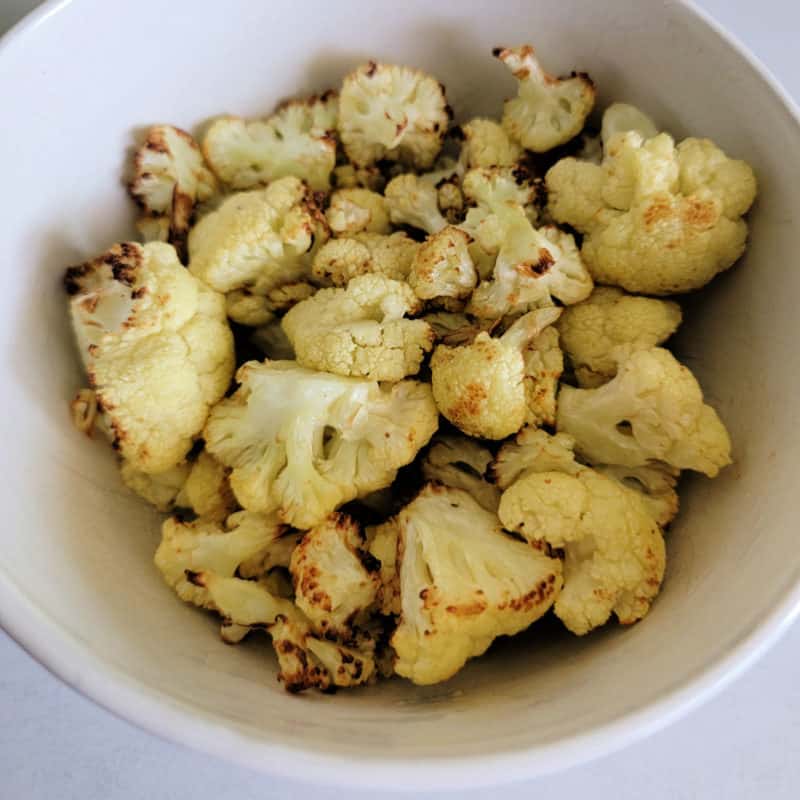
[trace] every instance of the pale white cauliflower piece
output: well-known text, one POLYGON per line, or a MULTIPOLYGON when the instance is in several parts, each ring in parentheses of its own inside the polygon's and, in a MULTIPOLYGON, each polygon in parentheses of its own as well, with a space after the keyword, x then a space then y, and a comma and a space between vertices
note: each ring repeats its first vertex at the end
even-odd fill
POLYGON ((347 501, 392 484, 398 469, 411 462, 438 427, 438 416, 429 385, 406 380, 391 386, 304 369, 292 362, 249 362, 238 370, 237 379, 241 385, 234 395, 220 402, 212 412, 204 433, 207 449, 224 464, 232 468, 230 483, 242 507, 267 513, 277 510, 281 518, 299 528, 308 528, 321 522, 329 513, 347 501))
MULTIPOLYGON (((239 512, 229 517, 225 524, 219 521, 199 519, 186 523, 176 518, 167 519, 162 525, 162 539, 154 558, 155 564, 167 583, 185 601, 205 608, 215 608, 206 589, 191 578, 192 573, 210 573, 223 578, 232 578, 242 564, 254 559, 263 560, 284 534, 286 529, 275 514, 265 515, 248 512, 239 512)), ((235 579, 243 584, 247 581, 235 579)))
POLYGON ((616 378, 596 389, 577 389, 563 385, 558 398, 557 428, 575 438, 577 452, 591 462, 636 467, 645 466, 651 461, 662 461, 678 469, 693 469, 714 478, 722 467, 730 463, 730 437, 714 409, 704 403, 701 388, 688 368, 680 364, 670 352, 660 347, 634 352, 619 362, 616 378))
POLYGON ((617 102, 610 105, 603 113, 600 138, 604 149, 607 149, 611 140, 616 134, 631 131, 635 131, 644 139, 652 138, 658 135, 658 129, 651 118, 635 106, 624 103, 617 102))
POLYGON ((440 211, 438 191, 435 183, 422 176, 406 173, 393 178, 387 185, 384 194, 391 222, 396 225, 405 224, 422 230, 429 234, 437 233, 448 225, 448 220, 440 211))
MULTIPOLYGON (((573 475, 586 468, 575 459, 574 451, 575 441, 572 436, 562 433, 551 435, 542 430, 527 426, 521 430, 514 440, 502 446, 488 472, 500 489, 506 489, 516 481, 531 474, 555 471, 573 475)), ((679 472, 665 464, 655 462, 644 467, 626 467, 597 464, 592 467, 595 471, 611 477, 630 490, 637 492, 651 515, 662 528, 667 526, 677 514, 679 509, 679 499, 675 488, 679 472)))
POLYGON ((433 334, 426 322, 406 319, 404 315, 419 312, 421 304, 407 284, 374 274, 354 277, 345 288, 322 289, 311 298, 297 305, 284 316, 282 325, 296 353, 298 363, 304 367, 373 380, 396 381, 418 372, 424 354, 432 348, 433 334))
POLYGON ((557 396, 559 381, 564 369, 564 360, 559 341, 559 333, 555 327, 548 326, 532 339, 523 351, 524 369, 524 384, 527 404, 526 423, 537 426, 545 425, 554 426, 556 421, 557 396))
MULTIPOLYGON (((491 212, 508 204, 522 206, 531 223, 538 219, 538 203, 542 195, 543 187, 540 179, 535 179, 528 169, 520 165, 473 168, 465 174, 462 184, 463 193, 467 199, 491 212)), ((473 212, 470 222, 476 218, 473 212)))
POLYGON ((367 545, 358 523, 345 514, 335 513, 305 533, 292 554, 290 566, 295 592, 295 603, 308 619, 316 632, 326 637, 332 634, 346 639, 350 635, 352 624, 357 615, 369 608, 375 600, 380 586, 380 563, 367 552, 367 545))
POLYGON ((162 473, 182 462, 205 423, 208 412, 227 390, 234 368, 233 339, 226 320, 223 297, 204 286, 182 266, 173 247, 164 243, 121 243, 87 263, 67 269, 65 281, 76 338, 103 423, 112 436, 114 446, 132 468, 149 474, 162 473))
POLYGON ((676 486, 680 471, 658 462, 638 467, 627 467, 616 465, 594 465, 593 469, 618 481, 630 489, 639 493, 644 504, 650 514, 662 528, 668 526, 679 513, 679 497, 676 490, 676 486))
POLYGON ((129 185, 130 194, 146 213, 141 222, 140 228, 148 241, 168 241, 174 244, 180 255, 185 255, 186 238, 196 203, 205 201, 215 193, 217 186, 214 176, 205 164, 202 153, 190 134, 173 126, 162 125, 152 127, 148 132, 144 143, 136 152, 134 158, 134 175, 129 185))
POLYGON ((285 103, 268 119, 249 122, 234 116, 218 119, 210 126, 203 140, 203 153, 217 176, 234 190, 248 189, 292 175, 305 181, 315 190, 326 190, 329 186, 331 173, 336 163, 336 141, 334 135, 337 120, 338 98, 336 92, 327 92, 322 95, 285 103))
POLYGON ((560 309, 550 307, 521 316, 500 338, 491 338, 487 332, 479 333, 471 344, 455 347, 438 345, 430 361, 433 396, 442 415, 468 435, 491 439, 501 439, 518 431, 524 423, 528 414, 528 397, 525 385, 526 373, 523 353, 530 342, 558 317, 560 309))
POLYGON ((569 224, 584 234, 582 256, 596 281, 619 286, 631 292, 660 295, 679 293, 701 288, 717 274, 731 266, 745 250, 747 226, 742 217, 756 197, 756 182, 751 168, 745 162, 730 159, 709 140, 687 139, 676 148, 671 137, 663 133, 645 140, 636 130, 612 135, 601 166, 569 158, 559 161, 547 172, 548 208, 555 221, 569 224))
POLYGON ((492 53, 505 64, 519 82, 518 96, 505 102, 502 124, 511 138, 527 149, 541 153, 567 142, 579 133, 594 105, 596 92, 593 82, 586 73, 574 73, 568 78, 559 79, 543 70, 530 45, 515 48, 496 48, 492 53))
POLYGON ((502 494, 498 515, 504 526, 519 533, 532 543, 544 542, 564 552, 563 589, 555 601, 554 612, 572 633, 582 635, 604 624, 613 612, 622 624, 631 624, 645 616, 659 591, 665 568, 666 556, 662 532, 637 493, 628 490, 613 479, 586 468, 571 476, 557 471, 531 474, 517 481, 502 494))
POLYGON ((477 240, 488 253, 499 244, 491 279, 482 281, 474 291, 466 310, 475 316, 491 319, 541 306, 552 305, 554 297, 567 305, 579 302, 591 293, 593 284, 571 235, 551 226, 537 230, 530 222, 521 206, 510 205, 498 206, 491 216, 497 221, 497 231, 483 227, 477 232, 477 240))
POLYGON ((233 297, 232 303, 243 303, 238 319, 250 319, 249 324, 259 325, 267 323, 264 314, 273 311, 273 302, 258 300, 283 286, 305 282, 308 277, 315 252, 328 238, 327 225, 308 187, 296 177, 286 177, 271 183, 266 189, 237 193, 227 198, 218 209, 203 217, 193 228, 189 237, 190 271, 214 289, 223 293, 242 292, 233 297))
POLYGON ((350 235, 362 232, 381 234, 389 234, 391 227, 386 202, 382 195, 364 188, 339 189, 331 194, 329 206, 325 213, 329 227, 335 236, 350 235))
POLYGON ((500 490, 487 480, 488 469, 493 459, 492 453, 487 449, 468 437, 449 435, 441 435, 435 437, 421 464, 422 475, 426 481, 433 481, 450 487, 464 490, 488 511, 496 512, 499 504, 500 490))
POLYGON ((344 79, 340 97, 338 129, 346 154, 353 163, 359 166, 369 165, 383 159, 401 161, 419 170, 431 167, 439 153, 451 116, 442 85, 433 78, 420 71, 401 66, 375 63, 371 61, 361 66, 344 79))
POLYGON ((504 533, 495 514, 487 511, 464 491, 431 484, 398 514, 401 609, 401 620, 390 642, 397 653, 396 672, 418 684, 432 684, 449 679, 471 658, 483 654, 497 636, 517 634, 545 613, 559 593, 562 583, 560 562, 504 533))
POLYGON ((150 474, 141 471, 132 466, 129 462, 123 460, 120 466, 120 474, 124 484, 134 492, 155 507, 158 511, 165 512, 172 511, 176 505, 176 499, 179 495, 191 471, 191 464, 184 462, 160 473, 150 474))
POLYGON ((424 300, 433 300, 441 298, 464 299, 470 295, 477 283, 478 277, 468 248, 471 238, 465 231, 449 226, 428 237, 426 241, 418 250, 413 260, 407 280, 417 297, 424 300))
POLYGON ((651 348, 664 342, 676 331, 682 320, 682 311, 677 303, 652 298, 633 296, 613 287, 597 287, 586 300, 565 309, 556 326, 561 338, 561 345, 573 366, 580 387, 589 388, 601 385, 616 374, 618 353, 614 349, 624 346, 628 352, 651 348))
POLYGON ((192 464, 180 491, 175 498, 175 506, 191 509, 197 516, 207 520, 221 520, 229 517, 237 507, 228 479, 229 470, 207 452, 203 450, 192 464))
POLYGON ((524 155, 524 149, 516 142, 512 140, 501 125, 495 121, 487 118, 475 118, 461 126, 464 139, 460 158, 468 169, 500 166, 505 167, 513 167, 524 155))
POLYGON ((321 247, 315 256, 312 267, 312 275, 319 283, 330 283, 336 286, 346 286, 348 282, 356 276, 371 273, 379 274, 395 280, 405 280, 410 272, 411 265, 420 245, 402 232, 396 232, 388 236, 374 233, 360 233, 355 235, 330 240, 321 247))

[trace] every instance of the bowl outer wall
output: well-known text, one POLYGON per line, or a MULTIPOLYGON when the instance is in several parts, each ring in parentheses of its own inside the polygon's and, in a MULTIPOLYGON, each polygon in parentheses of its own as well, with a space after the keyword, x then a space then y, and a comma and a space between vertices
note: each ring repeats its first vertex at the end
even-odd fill
POLYGON ((0 334, 7 379, 7 412, 3 417, 6 524, 0 536, 0 621, 26 648, 63 679, 110 709, 156 733, 266 771, 332 783, 401 788, 456 788, 534 776, 609 751, 676 718, 740 671, 788 626, 798 609, 798 564, 792 547, 798 528, 791 505, 797 454, 797 412, 793 410, 800 374, 795 338, 794 298, 800 296, 792 230, 799 202, 797 110, 765 71, 698 12, 683 4, 615 2, 593 9, 582 3, 507 3, 500 19, 492 2, 438 5, 435 17, 422 1, 394 9, 351 3, 338 9, 337 40, 330 43, 326 4, 309 4, 302 26, 290 4, 230 3, 223 14, 216 5, 191 3, 192 37, 188 37, 188 0, 159 9, 155 0, 127 4, 49 3, 4 39, 0 53, 0 95, 16 123, 5 130, 0 162, 5 177, 3 267, 18 271, 6 278, 0 334), (695 479, 685 489, 684 513, 669 539, 670 571, 664 592, 645 625, 602 633, 589 643, 566 638, 540 644, 530 635, 516 648, 501 647, 443 687, 416 689, 397 682, 347 696, 288 698, 278 688, 264 647, 221 648, 210 619, 176 604, 150 565, 157 534, 156 518, 128 496, 115 477, 112 457, 99 442, 91 447, 71 428, 64 409, 78 378, 58 282, 63 267, 132 234, 130 209, 119 182, 122 158, 138 126, 165 120, 189 127, 221 110, 257 115, 291 92, 337 84, 345 70, 369 55, 417 64, 443 78, 456 111, 495 114, 514 84, 488 56, 490 46, 530 39, 556 71, 587 67, 599 83, 602 103, 614 98, 640 103, 671 132, 709 134, 731 152, 753 162, 761 182, 761 197, 753 216, 754 244, 744 264, 715 283, 715 291, 700 304, 690 302, 681 352, 732 429, 738 462, 713 484, 695 479), (274 27, 291 32, 259 47, 254 33, 274 27))

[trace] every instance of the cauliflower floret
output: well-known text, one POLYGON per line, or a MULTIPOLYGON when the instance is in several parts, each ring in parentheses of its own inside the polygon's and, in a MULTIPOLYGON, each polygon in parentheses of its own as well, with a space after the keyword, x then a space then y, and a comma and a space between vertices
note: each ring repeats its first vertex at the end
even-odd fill
POLYGON ((438 81, 422 72, 407 67, 375 63, 371 61, 361 66, 344 79, 339 104, 339 132, 345 151, 352 162, 359 166, 366 166, 383 159, 403 162, 417 169, 430 168, 439 153, 451 116, 444 92, 444 88, 438 81))
POLYGON ((397 232, 387 236, 373 233, 361 233, 354 236, 328 240, 318 251, 312 264, 312 275, 318 282, 331 283, 335 286, 346 286, 351 279, 359 275, 374 273, 396 280, 405 280, 409 273, 413 259, 421 245, 402 232, 397 232))
POLYGON ((295 360, 294 350, 282 327, 280 319, 275 319, 255 329, 249 341, 256 347, 270 360, 295 360))
POLYGON ((387 616, 397 616, 401 613, 400 594, 400 587, 397 563, 399 531, 397 520, 393 518, 380 525, 367 528, 366 533, 369 544, 368 551, 380 564, 379 575, 379 585, 376 598, 376 605, 379 612, 387 616))
MULTIPOLYGON (((531 474, 555 471, 573 475, 586 468, 574 458, 575 439, 571 436, 563 433, 552 435, 529 426, 522 429, 515 439, 502 446, 490 468, 489 472, 500 489, 506 489, 518 480, 531 474)), ((675 488, 679 472, 665 464, 654 463, 643 467, 625 467, 600 464, 593 465, 594 470, 610 477, 639 495, 651 515, 662 528, 669 524, 677 514, 679 507, 679 499, 675 488)))
POLYGON ((406 284, 378 275, 362 275, 352 279, 346 288, 322 289, 311 298, 297 305, 284 316, 282 325, 297 355, 300 366, 346 375, 384 381, 396 381, 418 371, 424 354, 432 348, 434 334, 424 321, 403 319, 406 314, 419 312, 421 303, 406 284))
POLYGON ((517 97, 505 102, 502 124, 509 136, 527 149, 540 153, 549 150, 570 140, 580 132, 594 105, 596 92, 593 82, 586 73, 573 73, 569 78, 559 79, 549 74, 542 68, 531 46, 525 45, 517 48, 496 48, 492 53, 505 64, 519 82, 519 92, 517 97))
POLYGON ((239 512, 230 516, 224 525, 220 521, 200 519, 185 523, 177 518, 166 519, 162 527, 162 539, 154 558, 155 564, 167 583, 185 601, 203 607, 214 608, 208 593, 203 587, 189 577, 189 573, 210 573, 223 578, 233 578, 241 564, 253 559, 263 560, 285 533, 285 527, 274 514, 265 515, 248 512, 239 512))
POLYGON ((426 481, 434 481, 450 487, 464 490, 488 511, 496 512, 499 504, 500 494, 498 487, 488 482, 487 477, 488 468, 493 459, 492 453, 473 440, 466 437, 450 435, 442 435, 434 438, 431 446, 421 463, 422 474, 426 481))
POLYGON ((279 107, 274 115, 265 120, 247 121, 234 116, 217 119, 209 128, 203 141, 203 153, 217 176, 231 187, 238 190, 247 189, 291 175, 305 181, 315 190, 326 190, 329 186, 330 175, 336 163, 336 141, 333 134, 337 120, 338 98, 335 92, 330 91, 322 95, 288 102, 279 107))
POLYGON ((191 509, 197 516, 207 520, 222 520, 229 517, 236 508, 236 503, 228 479, 229 470, 208 453, 203 450, 192 464, 180 491, 175 498, 175 506, 191 509))
POLYGON ((664 528, 672 522, 679 512, 679 497, 675 488, 680 472, 664 464, 654 463, 643 467, 626 467, 615 465, 595 465, 592 469, 614 479, 630 489, 639 493, 645 506, 660 527, 664 528))
POLYGON ((483 654, 497 636, 519 633, 545 613, 559 593, 562 583, 560 562, 505 534, 495 514, 485 510, 463 490, 428 485, 398 516, 400 565, 401 620, 390 642, 397 653, 396 672, 418 684, 432 684, 450 679, 470 658, 483 654))
POLYGON ((504 167, 512 167, 521 159, 524 154, 523 148, 511 139, 501 125, 493 120, 484 118, 474 118, 461 127, 464 137, 464 141, 461 153, 461 160, 469 169, 499 166, 504 167))
POLYGON ((128 462, 123 460, 120 466, 121 478, 126 486, 153 506, 159 511, 166 512, 172 511, 176 505, 176 499, 179 495, 191 471, 191 464, 184 462, 160 473, 154 474, 147 474, 135 468, 128 462))
POLYGON ((182 462, 204 424, 210 407, 220 399, 229 386, 234 366, 233 339, 225 318, 223 298, 200 283, 180 264, 173 246, 162 243, 121 243, 87 263, 67 269, 65 280, 78 345, 104 426, 111 434, 115 448, 132 468, 150 474, 161 473, 182 462))
POLYGON ((573 450, 575 443, 572 437, 563 433, 552 435, 531 426, 526 426, 517 435, 514 441, 507 442, 500 449, 490 468, 490 474, 499 488, 505 490, 518 480, 534 473, 555 471, 574 474, 582 468, 575 459, 573 450))
MULTIPOLYGON (((310 276, 310 269, 316 249, 328 239, 327 225, 307 186, 296 177, 286 177, 271 183, 266 189, 234 194, 225 200, 219 208, 202 218, 192 230, 189 237, 190 271, 214 289, 226 293, 245 290, 250 296, 267 297, 273 290, 303 281, 310 276)), ((264 316, 256 317, 258 307, 264 313, 273 309, 270 303, 259 305, 256 299, 247 306, 253 324, 265 324, 264 316)), ((247 295, 234 295, 234 302, 242 302, 247 295)), ((243 311, 240 317, 248 318, 243 311)))
POLYGON ((363 231, 380 234, 389 234, 391 227, 384 197, 376 192, 361 188, 350 188, 336 190, 331 196, 329 206, 325 213, 328 225, 335 236, 356 234, 363 231))
POLYGON ((387 184, 384 194, 391 222, 397 225, 405 224, 433 235, 448 226, 448 220, 443 216, 439 207, 438 192, 435 183, 413 174, 407 173, 395 177, 387 184))
POLYGON ((748 227, 742 217, 756 197, 756 181, 747 163, 730 159, 709 140, 687 139, 675 149, 672 138, 663 133, 645 140, 636 130, 612 135, 601 167, 569 158, 557 162, 547 173, 548 207, 555 221, 570 224, 584 234, 582 255, 593 277, 600 282, 620 286, 630 292, 660 295, 690 291, 704 286, 718 273, 730 267, 744 251, 748 227))
POLYGON ((185 255, 186 238, 195 204, 207 200, 216 190, 216 180, 204 162, 202 153, 191 135, 175 127, 163 125, 154 127, 149 130, 144 143, 136 152, 134 158, 134 176, 129 185, 130 194, 146 213, 141 227, 148 240, 169 241, 174 245, 181 256, 185 255))
MULTIPOLYGON (((462 186, 465 197, 491 212, 507 204, 518 205, 523 207, 529 220, 535 222, 538 216, 537 204, 542 197, 543 187, 541 180, 533 177, 526 167, 519 165, 472 169, 465 174, 462 186)), ((477 219, 474 215, 471 219, 477 219)))
POLYGON ((364 188, 374 192, 382 192, 385 186, 386 181, 385 177, 378 166, 374 165, 359 167, 346 162, 335 167, 332 178, 333 185, 338 189, 351 188, 364 188))
POLYGON ((366 542, 358 524, 345 514, 335 513, 307 532, 293 552, 290 565, 295 593, 295 603, 310 621, 315 631, 326 637, 332 633, 346 639, 349 635, 354 617, 374 603, 380 584, 380 563, 366 551, 366 542))
POLYGON ((660 588, 666 564, 666 552, 661 530, 645 507, 640 497, 614 480, 589 469, 583 469, 573 476, 554 471, 531 474, 514 483, 501 497, 499 516, 504 526, 519 533, 532 543, 544 542, 564 551, 564 585, 554 605, 555 613, 571 632, 581 636, 604 624, 613 612, 622 624, 634 623, 646 615, 660 588))
POLYGON ((416 253, 408 277, 408 283, 420 299, 431 300, 442 298, 451 298, 462 299, 469 296, 477 283, 477 275, 468 248, 471 238, 466 232, 455 227, 449 226, 429 237, 416 253))
POLYGON ((276 312, 284 312, 303 300, 307 299, 317 292, 317 287, 305 281, 300 281, 273 288, 264 295, 254 294, 247 288, 229 292, 226 296, 226 313, 232 321, 245 326, 260 328, 272 322, 276 312))
POLYGON ((495 235, 499 237, 499 246, 491 280, 482 281, 474 292, 466 310, 475 316, 492 319, 539 306, 551 305, 554 297, 565 304, 578 303, 591 293, 593 283, 582 261, 572 236, 552 226, 537 229, 532 226, 520 205, 497 206, 492 216, 500 227, 488 237, 485 226, 478 231, 477 241, 490 253, 496 243, 495 235))
POLYGON ((208 450, 225 465, 233 468, 229 481, 243 508, 266 512, 277 510, 282 519, 302 529, 321 523, 329 513, 347 501, 392 484, 398 469, 411 462, 438 427, 438 416, 429 385, 406 380, 391 386, 304 369, 293 362, 249 362, 238 370, 237 379, 241 385, 233 396, 220 402, 211 413, 204 435, 208 450))
POLYGON ((423 319, 430 325, 434 332, 435 341, 451 346, 455 346, 472 343, 479 332, 491 332, 500 321, 475 320, 460 312, 437 311, 425 315, 423 319))
POLYGON ((438 345, 430 361, 433 395, 440 412, 451 422, 468 435, 491 439, 501 439, 518 431, 524 423, 528 414, 525 363, 523 352, 530 342, 558 317, 560 309, 550 307, 521 316, 500 338, 491 338, 487 332, 479 333, 471 344, 458 347, 438 345))
POLYGON ((632 353, 618 364, 617 377, 596 389, 577 389, 563 385, 558 398, 557 428, 575 437, 577 452, 591 462, 635 467, 644 466, 653 460, 662 461, 678 469, 693 469, 714 478, 721 467, 730 463, 730 437, 714 409, 704 403, 701 388, 688 368, 680 364, 670 352, 660 347, 632 353))
POLYGON ((556 326, 561 337, 561 344, 573 365, 580 387, 589 388, 601 385, 616 374, 617 364, 614 349, 624 345, 629 352, 650 348, 662 343, 676 331, 682 320, 681 306, 674 302, 628 295, 620 289, 609 287, 597 287, 589 298, 580 303, 565 309, 556 326))
POLYGON ((651 118, 633 105, 618 102, 610 105, 603 113, 600 138, 604 149, 607 149, 611 140, 616 134, 635 130, 643 139, 654 138, 658 133, 658 129, 651 118))

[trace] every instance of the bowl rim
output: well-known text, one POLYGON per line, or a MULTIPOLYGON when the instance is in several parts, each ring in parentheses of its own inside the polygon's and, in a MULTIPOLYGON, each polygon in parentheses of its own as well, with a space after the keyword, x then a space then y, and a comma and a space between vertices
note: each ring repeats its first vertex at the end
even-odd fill
MULTIPOLYGON (((233 730, 220 719, 135 678, 105 660, 84 641, 66 632, 34 602, 0 563, 0 626, 28 653, 58 679, 119 718, 165 740, 271 775, 321 785, 385 790, 387 771, 402 776, 403 789, 436 791, 494 786, 550 774, 611 754, 662 729, 701 706, 738 678, 771 648, 800 615, 800 579, 790 580, 781 592, 782 599, 750 627, 721 658, 679 682, 652 703, 620 713, 614 720, 585 732, 564 736, 546 745, 475 757, 453 756, 424 758, 358 757, 358 770, 351 769, 355 759, 350 755, 291 746, 264 738, 263 731, 233 730), (302 762, 302 775, 298 777, 297 764, 302 762)), ((692 0, 667 0, 667 6, 680 7, 742 58, 789 113, 800 131, 800 108, 769 69, 735 36, 692 0)), ((24 44, 43 24, 77 0, 47 0, 0 36, 0 64, 7 50, 24 44)))

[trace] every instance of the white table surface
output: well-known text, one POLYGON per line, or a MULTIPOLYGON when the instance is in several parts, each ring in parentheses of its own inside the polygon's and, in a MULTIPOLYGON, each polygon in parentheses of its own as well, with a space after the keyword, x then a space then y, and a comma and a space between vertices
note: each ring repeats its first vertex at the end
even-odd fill
MULTIPOLYGON (((155 738, 108 714, 55 679, 0 630, 0 800, 183 800, 230 800, 311 798, 325 800, 342 797, 341 791, 273 780, 155 738)), ((798 623, 772 651, 743 677, 707 705, 661 733, 616 754, 562 774, 502 789, 504 800, 534 796, 627 800, 750 799, 779 800, 800 797, 800 687, 797 676, 800 660, 800 627, 798 623)), ((797 51, 800 31, 800 6, 792 0, 701 0, 701 4, 744 42, 766 63, 796 98, 800 98, 800 55, 797 51)), ((38 3, 33 0, 0 0, 0 33, 38 3)), ((460 799, 497 797, 498 792, 458 793, 460 799)), ((348 793, 349 800, 380 797, 374 793, 348 793)))

